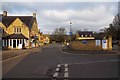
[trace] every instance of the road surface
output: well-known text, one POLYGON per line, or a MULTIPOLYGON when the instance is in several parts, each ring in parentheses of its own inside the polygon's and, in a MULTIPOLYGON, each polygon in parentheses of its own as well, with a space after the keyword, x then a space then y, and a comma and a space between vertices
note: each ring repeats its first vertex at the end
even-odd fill
POLYGON ((7 60, 2 62, 3 70, 3 77, 6 78, 52 78, 53 76, 53 75, 58 77, 56 78, 65 78, 63 77, 72 78, 118 78, 118 56, 117 54, 109 55, 110 54, 104 55, 96 55, 98 54, 90 55, 82 55, 66 54, 62 51, 61 50, 62 45, 58 44, 52 44, 42 49, 42 51, 34 53, 32 53, 21 56, 7 60), (58 65, 61 65, 60 71, 56 71, 56 69, 58 65), (67 65, 67 67, 64 66, 67 65), (68 69, 65 69, 66 68, 68 69))

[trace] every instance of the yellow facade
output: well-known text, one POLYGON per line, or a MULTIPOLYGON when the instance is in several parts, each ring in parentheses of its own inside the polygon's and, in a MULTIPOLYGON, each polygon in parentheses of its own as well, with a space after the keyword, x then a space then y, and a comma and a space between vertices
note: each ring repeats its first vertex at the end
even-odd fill
POLYGON ((95 38, 91 36, 92 37, 89 36, 88 38, 88 35, 84 37, 80 36, 77 32, 76 35, 76 39, 79 40, 86 40, 91 39, 95 39, 95 38))
POLYGON ((7 32, 7 29, 5 25, 1 22, 0 21, 0 26, 3 30, 4 29, 5 32, 7 32))
MULTIPOLYGON (((3 30, 4 29, 5 32, 10 35, 15 34, 13 33, 17 34, 21 34, 25 36, 25 37, 29 39, 27 40, 26 41, 27 45, 24 47, 29 48, 30 48, 32 43, 33 45, 34 43, 35 47, 39 46, 39 40, 37 41, 38 43, 31 42, 31 36, 38 36, 38 40, 40 36, 39 35, 38 26, 36 21, 34 20, 32 25, 30 29, 30 26, 28 26, 18 18, 16 18, 10 25, 6 27, 7 26, 3 25, 4 24, 0 22, 0 28, 1 26, 3 30), (15 29, 16 28, 20 28, 22 30, 18 33, 15 33, 15 29)), ((13 45, 11 46, 10 46, 8 42, 7 46, 4 47, 7 47, 8 45, 8 48, 13 49, 13 45)), ((17 40, 15 41, 20 40, 20 39, 19 39, 11 39, 12 41, 12 45, 13 43, 13 40, 17 40)), ((16 49, 18 49, 18 46, 16 46, 16 49)), ((6 40, 9 41, 10 39, 6 40)), ((5 39, 4 43, 6 41, 5 39)), ((22 40, 23 40, 25 39, 21 39, 22 40)))
POLYGON ((80 40, 84 40, 87 39, 85 40, 90 39, 94 39, 94 37, 79 37, 76 39, 80 40))
POLYGON ((100 34, 98 35, 99 39, 95 39, 97 38, 94 36, 92 36, 88 35, 90 36, 86 35, 82 36, 82 33, 80 36, 77 32, 76 36, 76 40, 78 40, 71 43, 73 49, 76 50, 112 50, 112 36, 108 35, 108 38, 107 38, 103 36, 103 37, 101 40, 100 37, 101 35, 100 34), (100 41, 100 45, 98 46, 96 46, 96 41, 99 40, 100 41), (87 41, 87 43, 85 44, 82 43, 82 41, 87 41))
POLYGON ((21 44, 24 45, 25 43, 25 47, 30 47, 28 48, 32 47, 36 47, 40 45, 39 44, 41 41, 41 37, 43 37, 43 39, 44 39, 43 35, 41 35, 40 31, 39 31, 37 22, 36 17, 36 13, 33 13, 33 16, 7 16, 7 11, 4 11, 2 17, 3 22, 4 23, 0 22, 1 31, 2 30, 6 33, 2 33, 6 35, 4 36, 3 37, 3 41, 4 45, 3 43, 3 49, 4 47, 13 48, 11 49, 16 48, 17 50, 18 46, 19 48, 21 44), (20 36, 22 37, 17 37, 20 36))
POLYGON ((16 18, 15 21, 11 22, 13 23, 11 24, 10 25, 7 29, 7 32, 10 34, 14 34, 14 28, 21 28, 21 33, 28 38, 29 38, 29 28, 18 18, 16 18))
POLYGON ((112 50, 112 36, 109 35, 108 38, 108 49, 111 50, 112 50))
POLYGON ((32 26, 31 30, 34 34, 38 35, 38 26, 36 22, 34 22, 32 26))

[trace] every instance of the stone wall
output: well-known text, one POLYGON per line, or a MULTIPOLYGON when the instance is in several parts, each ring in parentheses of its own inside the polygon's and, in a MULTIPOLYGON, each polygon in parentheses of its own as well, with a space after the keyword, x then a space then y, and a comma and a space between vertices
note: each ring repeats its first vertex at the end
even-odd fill
POLYGON ((78 41, 74 41, 70 43, 70 48, 74 50, 102 50, 101 44, 100 46, 96 46, 95 40, 85 40, 88 42, 84 43, 83 42, 82 40, 78 41))

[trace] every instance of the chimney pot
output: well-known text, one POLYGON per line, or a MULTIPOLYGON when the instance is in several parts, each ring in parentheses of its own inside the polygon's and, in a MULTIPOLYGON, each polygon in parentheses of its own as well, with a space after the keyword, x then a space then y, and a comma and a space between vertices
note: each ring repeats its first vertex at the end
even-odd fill
POLYGON ((35 18, 36 17, 36 13, 33 13, 33 17, 35 18))
POLYGON ((3 16, 7 16, 7 11, 4 11, 3 14, 3 16))

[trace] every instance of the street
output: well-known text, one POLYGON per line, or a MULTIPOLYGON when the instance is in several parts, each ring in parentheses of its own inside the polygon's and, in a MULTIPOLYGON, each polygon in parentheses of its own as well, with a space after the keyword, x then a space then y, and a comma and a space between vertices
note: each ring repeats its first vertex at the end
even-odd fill
POLYGON ((108 55, 110 54, 102 55, 104 54, 99 55, 97 54, 81 55, 67 54, 62 51, 61 50, 62 45, 58 44, 52 44, 50 45, 43 48, 42 47, 42 51, 38 52, 36 52, 24 55, 14 58, 7 60, 2 62, 3 72, 3 77, 6 78, 49 78, 53 77, 53 74, 56 73, 56 69, 58 65, 62 65, 60 66, 62 67, 60 73, 58 70, 58 74, 56 74, 58 78, 62 78, 66 77, 71 78, 118 78, 118 54, 108 55), (50 71, 50 73, 48 74, 48 71, 50 71), (67 69, 65 69, 66 67, 67 65, 67 69), (50 74, 52 75, 48 75, 50 74))

